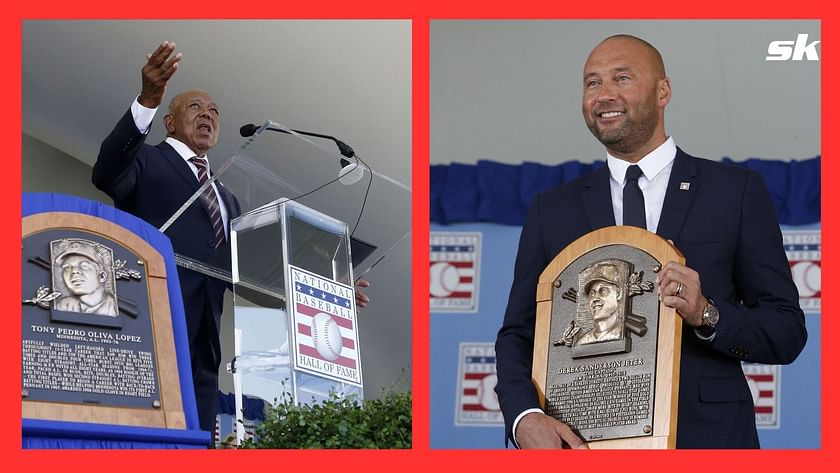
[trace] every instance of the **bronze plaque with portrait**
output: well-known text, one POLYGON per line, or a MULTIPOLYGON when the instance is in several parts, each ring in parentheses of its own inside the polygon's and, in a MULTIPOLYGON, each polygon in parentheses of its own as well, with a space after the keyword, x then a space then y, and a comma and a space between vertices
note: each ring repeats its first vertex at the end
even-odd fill
POLYGON ((24 418, 172 428, 186 428, 170 313, 164 258, 151 245, 123 227, 95 216, 65 212, 48 212, 25 217, 22 223, 22 390, 24 418))
POLYGON ((656 273, 669 261, 684 262, 683 256, 669 243, 655 234, 636 227, 621 226, 600 229, 583 236, 558 254, 541 275, 537 293, 537 317, 532 378, 538 390, 545 412, 568 425, 593 448, 674 448, 676 440, 676 424, 681 326, 681 320, 674 310, 659 303, 656 273))

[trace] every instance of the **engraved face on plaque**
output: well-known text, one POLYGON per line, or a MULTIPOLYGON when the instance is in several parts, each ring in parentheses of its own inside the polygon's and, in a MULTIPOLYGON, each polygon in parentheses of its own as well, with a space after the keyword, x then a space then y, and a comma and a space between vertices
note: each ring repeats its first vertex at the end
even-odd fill
POLYGON ((151 314, 148 278, 144 264, 130 247, 99 234, 81 229, 48 228, 23 236, 22 300, 23 384, 24 400, 85 405, 153 409, 161 401, 151 314))
POLYGON ((101 315, 114 317, 118 316, 118 309, 113 262, 113 250, 106 246, 86 239, 66 238, 50 242, 52 268, 51 273, 53 289, 62 294, 54 301, 54 310, 101 315))
POLYGON ((626 311, 628 262, 612 259, 596 262, 586 268, 578 274, 578 294, 582 296, 578 302, 576 323, 583 328, 574 338, 572 356, 576 357, 620 351, 629 351, 629 338, 625 337, 624 328, 624 316, 626 311))
POLYGON ((608 245, 590 251, 568 265, 554 282, 548 355, 546 391, 546 412, 569 425, 587 441, 650 435, 653 423, 653 392, 656 361, 656 338, 659 306, 651 276, 660 264, 648 253, 626 245, 608 245))

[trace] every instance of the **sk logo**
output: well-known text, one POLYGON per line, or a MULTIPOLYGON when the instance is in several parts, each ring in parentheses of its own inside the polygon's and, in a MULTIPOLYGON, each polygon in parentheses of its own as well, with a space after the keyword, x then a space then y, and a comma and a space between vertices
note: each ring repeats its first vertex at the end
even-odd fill
POLYGON ((796 41, 787 40, 773 41, 769 43, 767 52, 768 54, 765 58, 766 61, 785 61, 789 60, 796 61, 802 61, 804 57, 809 61, 819 61, 819 55, 816 47, 821 41, 818 40, 808 43, 808 34, 798 34, 796 41))

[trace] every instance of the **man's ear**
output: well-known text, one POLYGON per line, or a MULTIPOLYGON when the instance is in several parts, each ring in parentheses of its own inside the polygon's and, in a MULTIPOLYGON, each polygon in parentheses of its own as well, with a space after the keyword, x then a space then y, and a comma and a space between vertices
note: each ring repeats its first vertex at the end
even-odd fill
POLYGON ((666 77, 660 80, 657 85, 657 101, 659 106, 663 108, 669 103, 671 96, 671 88, 670 79, 666 77))
POLYGON ((101 282, 105 282, 107 279, 107 273, 104 271, 100 271, 99 276, 99 281, 101 282))
POLYGON ((173 135, 175 131, 174 120, 174 116, 170 114, 166 114, 163 118, 164 125, 167 132, 167 136, 172 135, 173 135))

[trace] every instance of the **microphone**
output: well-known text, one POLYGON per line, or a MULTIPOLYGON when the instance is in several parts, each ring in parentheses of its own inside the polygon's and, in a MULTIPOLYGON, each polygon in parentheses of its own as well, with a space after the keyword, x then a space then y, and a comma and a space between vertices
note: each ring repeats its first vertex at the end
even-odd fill
MULTIPOLYGON (((357 162, 354 163, 344 158, 340 159, 341 170, 339 172, 337 178, 330 181, 325 184, 298 197, 293 200, 309 194, 322 188, 325 186, 338 180, 343 184, 348 186, 356 183, 364 177, 364 170, 367 166, 364 162, 361 157, 355 156, 354 150, 349 146, 343 142, 332 136, 316 133, 298 130, 291 130, 295 133, 327 139, 334 141, 338 147, 341 155, 347 158, 355 158, 357 162)), ((372 174, 368 181, 367 186, 361 208, 356 222, 350 234, 351 238, 354 235, 363 214, 373 178, 372 174)), ((247 137, 253 136, 260 127, 254 124, 247 124, 240 127, 240 136, 247 137)), ((268 126, 265 128, 271 130, 289 134, 289 131, 273 126, 268 126)))
MULTIPOLYGON (((339 181, 345 185, 352 185, 359 181, 364 175, 364 168, 357 163, 353 163, 343 157, 340 161, 341 169, 339 172, 339 181)), ((298 134, 326 139, 333 141, 337 146, 341 155, 347 158, 353 158, 355 154, 354 150, 347 144, 333 136, 317 133, 300 130, 290 130, 298 134)), ((260 127, 254 124, 247 124, 240 127, 240 135, 243 137, 249 137, 255 134, 260 127)), ((279 128, 267 127, 267 129, 288 134, 289 131, 279 128)))
POLYGON ((259 128, 259 126, 252 124, 247 124, 240 127, 240 135, 243 137, 249 137, 255 134, 256 132, 259 128))

